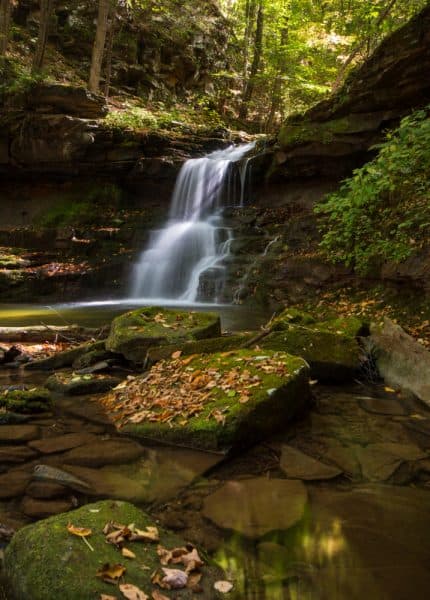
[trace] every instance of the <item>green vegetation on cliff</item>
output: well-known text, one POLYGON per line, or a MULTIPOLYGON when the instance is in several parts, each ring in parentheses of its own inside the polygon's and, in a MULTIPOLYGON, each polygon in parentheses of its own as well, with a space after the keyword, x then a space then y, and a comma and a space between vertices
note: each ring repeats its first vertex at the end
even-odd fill
POLYGON ((430 230, 430 129, 429 107, 403 119, 399 128, 386 136, 386 141, 378 146, 379 152, 375 159, 354 172, 353 177, 345 181, 340 190, 329 196, 315 208, 322 216, 323 248, 328 251, 334 260, 344 262, 363 274, 370 272, 387 260, 399 262, 420 251, 428 242, 430 230))

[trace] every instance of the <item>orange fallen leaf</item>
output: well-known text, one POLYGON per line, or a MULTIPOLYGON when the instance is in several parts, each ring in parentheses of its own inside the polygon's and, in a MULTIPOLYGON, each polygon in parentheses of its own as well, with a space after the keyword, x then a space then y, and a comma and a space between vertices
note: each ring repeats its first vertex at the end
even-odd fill
POLYGON ((67 529, 69 533, 75 535, 79 537, 87 537, 91 535, 93 531, 89 528, 80 527, 76 527, 72 524, 70 522, 67 526, 67 529))
POLYGON ((176 359, 180 358, 181 354, 182 356, 182 351, 180 350, 173 352, 171 356, 172 359, 176 359))
POLYGON ((116 585, 118 581, 123 575, 126 571, 126 569, 123 565, 119 564, 111 565, 109 563, 105 563, 102 568, 97 571, 96 576, 101 578, 104 582, 109 583, 116 585))
POLYGON ((124 547, 121 551, 122 556, 123 556, 126 558, 132 559, 136 558, 136 554, 128 549, 124 547))
POLYGON ((137 587, 137 586, 130 584, 121 584, 119 588, 124 597, 128 600, 149 600, 149 596, 137 587))

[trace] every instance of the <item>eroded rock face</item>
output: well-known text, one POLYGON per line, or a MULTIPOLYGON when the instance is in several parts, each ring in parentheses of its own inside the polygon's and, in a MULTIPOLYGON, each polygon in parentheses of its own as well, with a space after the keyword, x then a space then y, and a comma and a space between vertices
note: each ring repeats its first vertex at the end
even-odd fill
POLYGON ((83 118, 94 119, 102 117, 106 115, 108 110, 104 96, 94 94, 85 88, 55 83, 56 84, 38 83, 32 90, 27 100, 28 107, 53 113, 56 112, 76 116, 83 118))
POLYGON ((237 350, 228 352, 177 358, 157 363, 148 374, 123 383, 101 400, 122 430, 135 436, 197 448, 222 451, 256 442, 263 437, 280 429, 307 407, 310 397, 308 366, 303 359, 280 352, 253 350, 237 350))
MULTIPOLYGON (((14 597, 18 600, 44 600, 58 596, 65 600, 77 600, 112 594, 113 586, 95 575, 106 562, 113 565, 126 561, 114 545, 106 543, 103 529, 107 523, 134 524, 138 528, 144 530, 146 526, 155 526, 154 521, 145 513, 128 503, 117 501, 104 501, 85 506, 77 510, 49 518, 22 529, 15 535, 6 552, 5 569, 14 597), (90 528, 93 533, 89 539, 94 551, 84 551, 81 539, 68 533, 66 526, 70 523, 78 527, 90 528)), ((157 554, 157 543, 129 542, 126 546, 136 554, 136 559, 127 561, 125 579, 149 594, 158 587, 151 582, 152 575, 160 566, 160 560, 157 554), (148 568, 142 570, 142 563, 148 568)), ((222 597, 213 588, 214 582, 225 577, 221 570, 212 565, 208 565, 204 552, 198 549, 206 564, 201 568, 202 576, 200 583, 203 589, 203 597, 216 599, 222 597)), ((159 543, 168 549, 185 546, 185 541, 166 530, 159 528, 159 543)), ((180 592, 182 600, 189 600, 194 596, 192 590, 184 589, 180 592)), ((30 508, 37 501, 31 501, 30 508)))
POLYGON ((386 130, 396 126, 402 116, 430 102, 430 82, 427 75, 430 68, 430 8, 426 7, 420 14, 383 41, 372 57, 353 73, 339 92, 314 107, 303 115, 296 115, 287 120, 279 134, 280 151, 276 154, 272 170, 273 179, 284 179, 324 177, 342 178, 350 174, 353 168, 361 165, 369 159, 371 146, 381 141, 386 130))

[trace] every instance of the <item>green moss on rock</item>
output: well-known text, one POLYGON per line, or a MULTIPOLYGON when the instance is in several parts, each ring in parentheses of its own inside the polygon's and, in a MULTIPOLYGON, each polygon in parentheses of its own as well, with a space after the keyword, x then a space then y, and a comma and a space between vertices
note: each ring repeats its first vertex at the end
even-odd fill
POLYGON ((181 343, 221 336, 220 317, 213 313, 203 313, 165 310, 158 307, 150 307, 135 310, 124 314, 113 320, 111 328, 106 344, 107 350, 121 354, 127 359, 138 364, 145 362, 148 348, 156 346, 181 343))
MULTIPOLYGON (((293 418, 306 407, 310 397, 309 383, 309 367, 303 359, 280 352, 244 350, 195 356, 191 361, 187 360, 185 368, 187 373, 220 374, 219 385, 211 388, 202 410, 184 421, 181 414, 169 422, 145 421, 126 425, 122 430, 133 435, 158 441, 217 451, 226 451, 234 447, 246 446, 284 427, 293 418), (240 392, 234 389, 224 390, 220 387, 223 381, 231 375, 232 369, 237 371, 236 381, 241 381, 241 375, 245 370, 252 376, 259 377, 259 384, 253 387, 244 382, 243 388, 249 395, 244 403, 240 392), (279 363, 283 368, 273 372, 267 372, 266 359, 279 363)), ((170 371, 166 368, 166 379, 170 371)))
POLYGON ((29 414, 43 412, 51 410, 52 406, 52 402, 50 394, 47 389, 39 388, 28 390, 17 390, 0 392, 0 408, 17 413, 29 414))
MULTIPOLYGON (((136 554, 136 559, 128 560, 122 557, 120 551, 106 541, 102 530, 107 523, 114 522, 126 525, 133 523, 140 529, 157 524, 148 515, 129 503, 117 501, 104 501, 84 506, 74 511, 58 515, 25 527, 16 533, 5 553, 5 573, 15 600, 45 600, 57 598, 64 600, 98 600, 102 594, 119 596, 116 588, 95 576, 104 564, 122 564, 127 568, 122 581, 136 585, 149 596, 156 587, 151 582, 152 573, 161 567, 157 551, 157 543, 128 542, 127 547, 136 554), (68 534, 67 523, 93 530, 89 540, 94 549, 94 553, 76 536, 68 534)), ((226 578, 220 569, 210 563, 203 551, 199 549, 200 554, 208 564, 202 568, 203 598, 217 599, 221 596, 213 589, 214 581, 226 578)), ((159 528, 160 544, 168 549, 184 546, 184 540, 166 530, 159 528)), ((184 589, 173 594, 183 600, 191 600, 194 596, 191 590, 184 589)), ((172 593, 167 591, 165 595, 173 598, 172 593)))

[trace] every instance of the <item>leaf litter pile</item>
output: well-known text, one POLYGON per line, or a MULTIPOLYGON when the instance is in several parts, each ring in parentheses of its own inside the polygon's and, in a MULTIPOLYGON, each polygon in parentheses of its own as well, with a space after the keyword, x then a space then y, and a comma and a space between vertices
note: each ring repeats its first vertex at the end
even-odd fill
MULTIPOLYGON (((138 529, 133 523, 127 526, 111 521, 102 528, 106 543, 115 546, 123 557, 129 560, 136 560, 136 554, 126 546, 134 542, 157 543, 157 554, 161 565, 151 575, 151 582, 154 587, 150 597, 136 585, 124 582, 124 577, 127 571, 127 567, 120 563, 114 564, 106 563, 99 569, 95 575, 106 583, 117 586, 123 597, 129 600, 169 600, 171 599, 159 590, 175 590, 188 589, 196 593, 202 593, 203 589, 200 584, 203 574, 201 570, 205 563, 200 557, 197 549, 191 544, 181 547, 177 547, 170 550, 159 544, 159 532, 156 526, 147 526, 144 530, 138 529)), ((71 534, 81 538, 92 552, 94 549, 86 538, 92 536, 92 529, 84 527, 77 527, 69 523, 66 530, 71 534)), ((214 589, 222 593, 228 593, 233 587, 231 582, 219 580, 214 583, 214 589)), ((100 600, 117 600, 116 596, 101 594, 100 600)), ((144 565, 140 565, 143 570, 150 569, 144 565)))
POLYGON ((103 405, 114 415, 114 419, 120 427, 128 423, 140 423, 144 422, 186 425, 190 419, 199 415, 213 404, 214 408, 205 416, 223 424, 230 407, 234 403, 246 404, 250 400, 253 388, 257 388, 263 384, 265 376, 270 375, 285 377, 289 375, 287 366, 279 353, 261 356, 247 352, 227 352, 216 355, 192 355, 182 359, 180 351, 176 351, 170 360, 163 360, 154 365, 147 374, 139 377, 130 377, 119 385, 102 399, 103 405))

